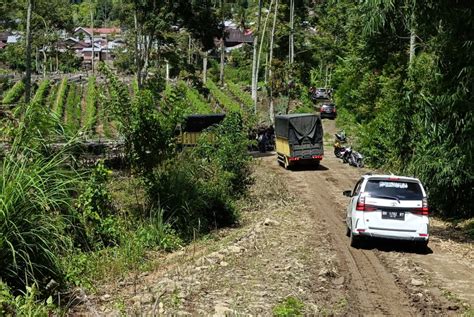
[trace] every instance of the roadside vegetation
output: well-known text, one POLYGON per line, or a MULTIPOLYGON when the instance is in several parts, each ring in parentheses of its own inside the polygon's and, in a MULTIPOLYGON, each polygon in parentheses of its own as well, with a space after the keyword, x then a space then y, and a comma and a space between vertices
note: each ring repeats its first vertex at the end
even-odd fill
MULTIPOLYGON (((314 113, 315 105, 308 93, 308 87, 332 87, 338 111, 337 126, 345 129, 371 167, 419 177, 429 191, 430 211, 460 223, 463 234, 473 236, 473 212, 472 188, 473 180, 473 47, 469 37, 472 26, 472 8, 462 3, 453 4, 447 0, 426 2, 380 1, 300 1, 281 3, 275 1, 201 2, 181 0, 160 2, 152 1, 56 1, 36 0, 30 15, 26 14, 29 1, 13 1, 0 12, 0 28, 23 30, 32 23, 30 49, 24 40, 0 50, 1 75, 16 71, 37 75, 2 82, 1 150, 0 221, 0 315, 39 315, 62 314, 67 301, 74 298, 73 290, 93 290, 98 281, 125 276, 146 269, 153 252, 172 252, 218 228, 239 224, 239 208, 237 201, 245 197, 252 182, 252 161, 248 154, 250 132, 260 125, 271 126, 275 113, 314 113), (53 79, 53 73, 78 70, 81 62, 72 54, 60 54, 56 44, 61 32, 74 30, 73 22, 86 24, 122 26, 125 49, 114 52, 117 56, 112 66, 97 62, 91 76, 77 79, 69 74, 53 79), (195 148, 180 152, 175 147, 175 129, 189 113, 205 114, 226 112, 226 118, 220 125, 204 131, 195 148), (226 53, 214 43, 222 34, 221 19, 230 19, 259 36, 256 48, 246 44, 226 53), (110 161, 93 158, 85 165, 79 159, 84 141, 97 146, 104 137, 113 142, 119 167, 109 167, 110 161)), ((299 315, 305 306, 296 298, 288 297, 273 309, 277 316, 299 315)))
MULTIPOLYGON (((474 152, 472 107, 473 103, 472 87, 473 77, 472 67, 473 61, 472 47, 467 40, 468 21, 472 18, 472 9, 462 5, 453 8, 449 1, 438 1, 427 7, 423 2, 404 7, 394 0, 380 5, 370 2, 359 4, 349 1, 341 1, 337 3, 327 2, 317 7, 321 37, 316 39, 318 45, 325 45, 324 52, 316 53, 321 63, 332 69, 332 84, 335 89, 335 101, 339 110, 338 124, 350 131, 350 135, 358 139, 357 146, 374 168, 381 168, 395 173, 418 176, 426 185, 430 196, 431 210, 436 214, 448 217, 473 217, 474 204, 469 194, 472 188, 474 174, 472 161, 474 152), (410 46, 410 33, 415 44, 410 46), (406 53, 412 50, 412 55, 406 53)), ((323 85, 324 77, 315 77, 316 81, 323 85)))
MULTIPOLYGON (((251 180, 250 159, 247 155, 246 127, 239 113, 231 113, 217 130, 205 133, 199 145, 194 150, 178 153, 173 146, 174 128, 187 112, 188 101, 182 88, 170 86, 160 95, 143 88, 131 96, 127 87, 104 65, 102 70, 110 82, 104 108, 117 123, 120 134, 125 138, 127 168, 134 177, 122 179, 123 172, 112 172, 100 162, 92 169, 77 169, 74 163, 74 139, 66 140, 77 131, 79 102, 76 85, 61 83, 57 96, 64 96, 63 114, 68 129, 57 128, 56 112, 39 111, 43 105, 37 100, 26 106, 22 126, 9 129, 12 148, 3 159, 0 220, 2 236, 0 243, 2 292, 0 299, 3 313, 25 314, 31 312, 42 314, 57 306, 57 292, 63 293, 74 287, 92 289, 98 280, 142 269, 149 250, 171 251, 217 228, 234 224, 240 219, 235 201, 245 194, 251 180), (44 144, 59 137, 70 144, 58 152, 44 144), (23 290, 27 294, 18 301, 11 293, 15 290, 23 290), (116 193, 115 181, 120 182, 122 194, 116 193), (160 111, 155 106, 156 99, 160 104, 160 111), (129 208, 120 207, 123 201, 129 208), (65 135, 60 131, 72 132, 65 135)), ((95 92, 95 78, 91 78, 88 85, 88 92, 95 92)), ((88 112, 96 105, 94 98, 88 98, 88 112)), ((47 85, 42 83, 38 90, 40 95, 47 85)))

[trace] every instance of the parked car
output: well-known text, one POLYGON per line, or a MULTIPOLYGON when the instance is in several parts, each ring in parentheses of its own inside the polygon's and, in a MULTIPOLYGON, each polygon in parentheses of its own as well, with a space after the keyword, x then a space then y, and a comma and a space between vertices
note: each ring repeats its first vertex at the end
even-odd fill
POLYGON ((324 118, 335 119, 337 115, 336 108, 336 107, 333 103, 329 103, 327 104, 322 104, 320 108, 320 114, 321 118, 324 118))
POLYGON ((427 195, 420 181, 416 178, 390 175, 363 175, 352 190, 342 192, 346 196, 351 197, 346 216, 347 234, 350 238, 350 246, 359 247, 363 239, 372 238, 381 238, 412 241, 422 248, 426 248, 429 240, 429 213, 427 195))
POLYGON ((311 97, 313 100, 320 99, 327 99, 327 100, 331 99, 332 95, 332 89, 330 88, 317 88, 312 90, 311 97))

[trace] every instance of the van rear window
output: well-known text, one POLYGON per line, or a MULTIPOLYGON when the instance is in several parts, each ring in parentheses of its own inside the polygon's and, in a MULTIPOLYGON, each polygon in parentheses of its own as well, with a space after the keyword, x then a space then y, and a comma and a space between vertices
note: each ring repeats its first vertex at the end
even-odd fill
POLYGON ((367 183, 364 191, 374 195, 390 196, 405 200, 420 200, 423 198, 423 194, 419 184, 415 182, 403 181, 381 180, 369 180, 367 183))

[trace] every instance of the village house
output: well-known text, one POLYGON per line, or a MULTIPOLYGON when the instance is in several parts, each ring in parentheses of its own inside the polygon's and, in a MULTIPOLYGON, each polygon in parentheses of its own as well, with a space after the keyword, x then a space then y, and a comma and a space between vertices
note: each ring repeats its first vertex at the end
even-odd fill
POLYGON ((77 56, 81 57, 83 60, 83 66, 90 68, 92 63, 92 51, 94 51, 94 61, 112 61, 115 57, 113 50, 124 45, 124 41, 120 37, 122 32, 120 28, 94 28, 92 33, 92 28, 77 27, 72 34, 73 36, 65 41, 69 48, 75 52, 77 56), (92 42, 94 46, 92 50, 92 42))

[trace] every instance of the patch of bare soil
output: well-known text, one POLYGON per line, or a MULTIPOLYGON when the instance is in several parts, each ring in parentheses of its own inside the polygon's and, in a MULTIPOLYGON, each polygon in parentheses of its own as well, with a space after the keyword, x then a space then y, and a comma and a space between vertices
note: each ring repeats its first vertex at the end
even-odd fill
MULTIPOLYGON (((412 314, 433 315, 439 315, 460 314, 474 305, 473 248, 472 240, 468 239, 456 229, 437 219, 431 219, 431 234, 429 248, 426 252, 421 252, 408 243, 404 243, 380 240, 370 243, 362 250, 351 249, 351 253, 355 255, 356 263, 363 263, 357 253, 361 252, 367 259, 376 264, 380 263, 387 279, 378 281, 383 285, 382 291, 395 285, 405 297, 412 314)), ((350 167, 343 164, 327 150, 324 165, 328 169, 321 173, 327 182, 328 191, 336 205, 335 212, 343 222, 348 199, 342 196, 342 191, 352 189, 360 175, 368 171, 350 167)), ((334 131, 333 123, 325 121, 325 131, 329 130, 334 131)), ((334 234, 344 235, 344 223, 334 234)), ((307 181, 311 182, 316 177, 307 175, 307 181)), ((385 296, 385 301, 390 301, 391 296, 385 296)), ((395 314, 394 310, 390 309, 390 313, 395 314)), ((317 182, 325 182, 319 178, 317 182)), ((346 247, 350 243, 346 240, 346 247)), ((377 291, 377 288, 369 291, 377 291)))
POLYGON ((221 230, 214 234, 210 241, 201 241, 169 256, 151 272, 147 272, 118 282, 100 286, 98 294, 89 298, 90 303, 81 310, 100 314, 155 315, 163 314, 222 315, 270 315, 274 307, 289 296, 295 297, 304 304, 304 312, 309 315, 346 315, 358 310, 356 306, 349 302, 348 283, 347 277, 341 272, 330 233, 314 214, 311 208, 301 203, 295 195, 300 189, 289 189, 285 181, 266 164, 257 164, 255 174, 256 182, 248 198, 242 201, 242 219, 239 228, 221 230))

